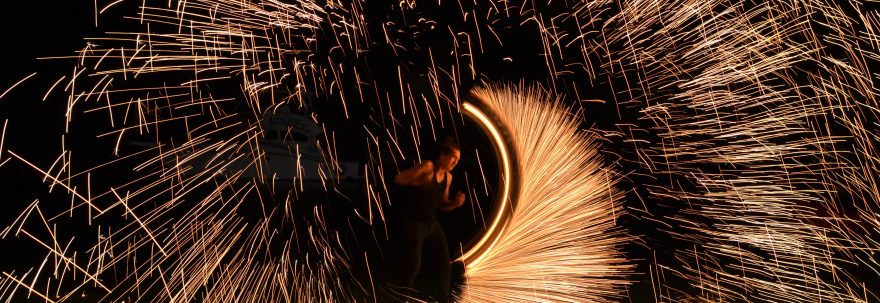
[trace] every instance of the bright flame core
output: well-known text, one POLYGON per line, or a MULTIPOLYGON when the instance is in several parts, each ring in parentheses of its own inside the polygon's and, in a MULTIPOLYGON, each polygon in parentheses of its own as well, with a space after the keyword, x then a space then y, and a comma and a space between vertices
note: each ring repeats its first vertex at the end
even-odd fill
POLYGON ((498 157, 501 161, 503 171, 501 178, 503 185, 501 194, 496 201, 496 205, 499 205, 491 224, 481 239, 457 260, 463 262, 468 266, 479 263, 483 256, 483 253, 491 248, 497 240, 497 237, 503 228, 503 219, 508 210, 510 204, 511 170, 510 159, 507 148, 498 129, 488 116, 475 106, 467 102, 463 102, 464 113, 469 117, 477 121, 481 128, 490 134, 498 157))

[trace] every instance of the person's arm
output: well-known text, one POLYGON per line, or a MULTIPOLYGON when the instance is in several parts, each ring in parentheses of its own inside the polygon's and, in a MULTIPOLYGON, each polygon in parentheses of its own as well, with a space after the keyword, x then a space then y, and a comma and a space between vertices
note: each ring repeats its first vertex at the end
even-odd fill
POLYGON ((394 182, 399 185, 420 185, 425 178, 424 176, 431 173, 433 169, 433 163, 430 161, 425 161, 402 171, 397 174, 394 179, 394 182))
POLYGON ((462 206, 465 201, 465 196, 462 192, 458 191, 452 200, 449 199, 449 188, 451 181, 452 175, 447 172, 446 178, 446 188, 443 194, 441 203, 440 208, 441 211, 448 212, 458 208, 458 207, 462 206))

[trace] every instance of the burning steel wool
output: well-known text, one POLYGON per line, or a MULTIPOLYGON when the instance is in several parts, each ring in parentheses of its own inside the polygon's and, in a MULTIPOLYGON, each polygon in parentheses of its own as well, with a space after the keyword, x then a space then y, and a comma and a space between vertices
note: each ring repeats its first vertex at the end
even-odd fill
POLYGON ((871 2, 818 0, 764 1, 394 1, 167 0, 83 1, 102 33, 86 38, 81 49, 48 58, 65 67, 33 71, 3 71, 25 75, 0 86, 0 173, 5 211, 0 243, 15 255, 0 262, 0 298, 5 302, 430 302, 436 299, 419 290, 389 287, 387 242, 394 240, 394 213, 404 201, 397 199, 393 176, 413 164, 432 159, 430 146, 448 135, 461 141, 461 164, 451 187, 466 193, 466 205, 442 218, 455 262, 462 265, 453 284, 458 302, 880 302, 880 266, 874 256, 880 248, 880 106, 879 102, 880 12, 871 2))

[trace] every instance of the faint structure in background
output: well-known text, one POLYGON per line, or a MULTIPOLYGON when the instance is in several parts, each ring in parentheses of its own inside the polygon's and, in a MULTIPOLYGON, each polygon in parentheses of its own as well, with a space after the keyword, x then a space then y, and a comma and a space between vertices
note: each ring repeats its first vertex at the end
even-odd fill
MULTIPOLYGON (((517 185, 510 193, 510 207, 473 253, 466 253, 468 281, 459 298, 465 302, 533 301, 664 302, 877 302, 880 276, 875 253, 880 247, 880 154, 878 84, 880 12, 868 2, 819 0, 769 1, 589 1, 329 2, 254 0, 122 1, 83 2, 102 14, 135 7, 120 28, 109 28, 69 58, 71 66, 33 98, 47 103, 42 120, 57 126, 57 137, 22 140, 24 118, 5 112, 0 135, 0 174, 38 177, 41 191, 12 199, 19 215, 2 230, 3 240, 40 253, 7 262, 0 278, 0 299, 48 302, 97 301, 307 302, 372 301, 385 293, 376 264, 384 232, 389 178, 408 162, 424 158, 418 148, 448 129, 462 136, 464 120, 474 117, 465 103, 470 86, 505 133, 503 140, 515 161, 494 166, 517 185), (30 151, 44 139, 60 142, 50 158, 30 151), (535 82, 544 89, 479 84, 535 82), (288 113, 299 118, 278 124, 271 121, 288 113)), ((503 192, 477 170, 460 179, 472 183, 469 200, 490 200, 503 192)), ((48 76, 42 72, 24 77, 0 95, 0 103, 10 90, 48 76)), ((475 150, 473 159, 503 161, 475 150)))

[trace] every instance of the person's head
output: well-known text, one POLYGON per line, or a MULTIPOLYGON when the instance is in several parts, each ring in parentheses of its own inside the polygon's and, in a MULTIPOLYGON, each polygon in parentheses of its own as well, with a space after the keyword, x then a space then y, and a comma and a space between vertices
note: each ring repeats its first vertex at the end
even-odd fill
POLYGON ((457 165, 460 158, 460 148, 457 142, 453 139, 447 136, 441 143, 439 149, 439 153, 435 162, 437 166, 446 170, 450 171, 457 165))

